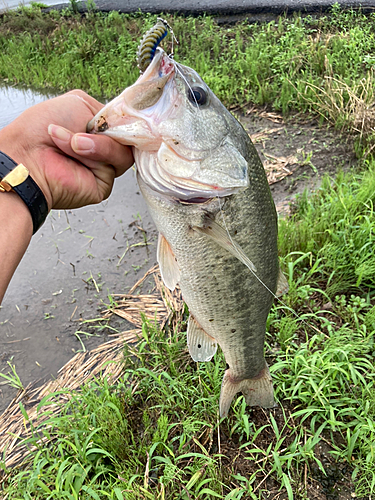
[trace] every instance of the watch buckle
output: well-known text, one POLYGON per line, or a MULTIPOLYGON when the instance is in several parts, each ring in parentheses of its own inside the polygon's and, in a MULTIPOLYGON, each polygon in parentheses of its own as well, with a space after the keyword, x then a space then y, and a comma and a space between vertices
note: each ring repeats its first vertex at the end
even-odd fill
POLYGON ((0 181, 0 192, 11 191, 15 187, 21 184, 26 180, 29 175, 29 171, 23 164, 19 164, 0 181))

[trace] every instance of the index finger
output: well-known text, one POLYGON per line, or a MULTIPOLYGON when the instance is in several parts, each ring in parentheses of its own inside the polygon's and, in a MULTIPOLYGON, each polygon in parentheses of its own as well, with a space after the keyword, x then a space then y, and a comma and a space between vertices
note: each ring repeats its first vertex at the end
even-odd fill
POLYGON ((84 103, 90 110, 93 114, 95 116, 105 104, 101 103, 91 96, 83 91, 79 89, 75 89, 75 90, 70 91, 60 97, 70 97, 74 96, 80 100, 84 102, 84 103))

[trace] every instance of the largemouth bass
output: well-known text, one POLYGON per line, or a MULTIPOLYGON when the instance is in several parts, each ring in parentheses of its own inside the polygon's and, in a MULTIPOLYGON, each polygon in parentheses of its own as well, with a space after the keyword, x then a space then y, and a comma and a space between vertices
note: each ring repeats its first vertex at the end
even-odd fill
MULTIPOLYGON (((228 366, 223 379, 220 398, 220 416, 227 416, 233 397, 239 392, 243 393, 247 404, 274 407, 272 380, 264 356, 264 343, 267 317, 276 292, 279 273, 277 249, 277 216, 262 163, 247 133, 193 69, 177 63, 158 47, 148 67, 135 83, 102 109, 87 126, 89 131, 108 135, 123 144, 132 145, 140 188, 159 233, 157 256, 164 284, 172 290, 178 283, 190 313, 187 331, 187 341, 190 354, 195 361, 209 361, 220 344, 228 366)), ((281 275, 281 287, 285 287, 285 278, 281 275)))

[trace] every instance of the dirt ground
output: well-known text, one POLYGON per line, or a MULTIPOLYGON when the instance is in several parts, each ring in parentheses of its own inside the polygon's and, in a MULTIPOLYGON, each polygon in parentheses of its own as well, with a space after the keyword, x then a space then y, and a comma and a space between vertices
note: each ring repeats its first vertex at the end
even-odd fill
POLYGON ((326 174, 333 176, 340 169, 347 170, 356 165, 356 157, 354 153, 352 141, 326 126, 322 127, 315 121, 302 116, 293 118, 285 122, 278 114, 262 112, 240 115, 239 118, 255 144, 267 173, 273 198, 280 216, 290 214, 290 206, 296 196, 306 189, 312 191, 318 186, 322 177, 326 174))

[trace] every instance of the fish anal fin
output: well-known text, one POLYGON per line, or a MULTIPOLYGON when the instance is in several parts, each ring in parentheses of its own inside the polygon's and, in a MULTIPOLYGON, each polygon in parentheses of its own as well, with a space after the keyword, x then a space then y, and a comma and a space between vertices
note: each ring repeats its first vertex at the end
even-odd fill
POLYGON ((226 417, 233 399, 237 393, 242 392, 244 396, 247 405, 252 406, 259 406, 265 408, 271 408, 275 406, 272 379, 267 364, 266 364, 257 377, 250 379, 246 379, 236 382, 231 380, 231 375, 230 368, 225 372, 222 384, 220 398, 220 417, 226 417))
POLYGON ((276 297, 279 297, 283 295, 288 292, 289 288, 289 285, 287 279, 279 267, 278 281, 277 282, 276 297))
POLYGON ((257 271, 255 266, 247 256, 240 246, 230 237, 225 229, 216 222, 211 219, 208 224, 204 227, 194 226, 193 229, 198 232, 205 235, 215 241, 219 245, 230 253, 238 259, 247 267, 253 272, 256 273, 257 271))
POLYGON ((216 340, 206 333, 200 326, 192 315, 189 316, 187 331, 187 343, 189 350, 189 352, 193 360, 197 362, 203 362, 210 361, 216 352, 217 350, 217 344, 216 340))
POLYGON ((157 260, 159 264, 161 276, 163 281, 167 288, 173 291, 180 279, 180 270, 178 266, 177 261, 173 252, 169 244, 163 235, 159 233, 157 252, 157 260))

